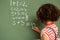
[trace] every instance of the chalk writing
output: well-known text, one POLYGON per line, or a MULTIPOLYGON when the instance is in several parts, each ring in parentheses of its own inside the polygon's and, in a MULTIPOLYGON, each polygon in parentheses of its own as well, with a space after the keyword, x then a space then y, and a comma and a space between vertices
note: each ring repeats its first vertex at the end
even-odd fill
POLYGON ((11 15, 12 25, 19 25, 17 24, 24 25, 28 25, 26 26, 30 25, 29 20, 28 9, 27 10, 28 5, 27 2, 23 1, 14 0, 10 0, 10 11, 11 15))

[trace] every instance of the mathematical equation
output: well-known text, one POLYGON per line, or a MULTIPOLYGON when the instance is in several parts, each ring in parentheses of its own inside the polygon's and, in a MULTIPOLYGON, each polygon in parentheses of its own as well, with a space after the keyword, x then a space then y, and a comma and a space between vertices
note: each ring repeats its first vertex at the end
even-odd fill
POLYGON ((28 7, 27 3, 24 1, 20 1, 16 0, 18 1, 10 0, 10 6, 17 6, 18 7, 19 6, 28 7))
POLYGON ((11 23, 13 25, 19 25, 17 24, 22 25, 27 25, 27 26, 31 24, 27 21, 29 20, 28 9, 27 10, 28 6, 27 2, 23 1, 20 1, 16 0, 18 1, 10 0, 10 8, 11 20, 12 20, 11 23))
POLYGON ((29 7, 28 9, 29 5, 27 4, 30 4, 26 1, 24 1, 20 0, 22 1, 16 0, 10 0, 10 12, 11 20, 10 21, 12 22, 10 22, 13 26, 17 25, 26 26, 30 26, 28 25, 32 26, 36 24, 30 21, 28 20, 30 20, 29 15, 29 7))

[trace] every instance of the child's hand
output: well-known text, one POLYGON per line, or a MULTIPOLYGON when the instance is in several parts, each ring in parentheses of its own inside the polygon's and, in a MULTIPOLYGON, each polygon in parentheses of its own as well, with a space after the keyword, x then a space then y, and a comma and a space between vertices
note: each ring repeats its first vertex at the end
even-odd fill
POLYGON ((38 27, 34 27, 32 28, 34 31, 38 31, 39 30, 38 27))

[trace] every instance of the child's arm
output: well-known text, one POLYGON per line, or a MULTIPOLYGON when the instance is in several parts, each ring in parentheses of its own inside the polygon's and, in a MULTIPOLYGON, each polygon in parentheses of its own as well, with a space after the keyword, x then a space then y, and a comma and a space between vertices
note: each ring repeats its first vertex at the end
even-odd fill
POLYGON ((49 37, 45 34, 43 34, 41 38, 41 40, 49 40, 49 37))
POLYGON ((40 33, 40 29, 39 31, 38 27, 33 27, 32 29, 37 32, 40 33))

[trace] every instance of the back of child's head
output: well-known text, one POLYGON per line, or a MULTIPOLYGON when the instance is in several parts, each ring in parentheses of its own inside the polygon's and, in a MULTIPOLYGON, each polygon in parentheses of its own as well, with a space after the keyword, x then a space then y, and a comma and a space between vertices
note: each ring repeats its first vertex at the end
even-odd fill
POLYGON ((60 15, 60 11, 55 5, 51 4, 47 3, 49 4, 45 4, 40 7, 37 12, 37 18, 42 21, 49 21, 47 20, 53 21, 57 21, 60 15))

